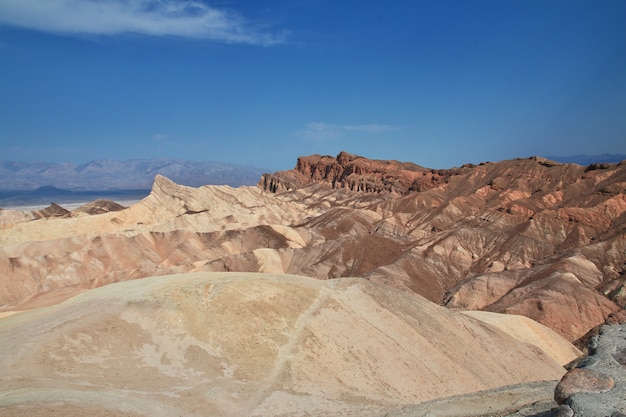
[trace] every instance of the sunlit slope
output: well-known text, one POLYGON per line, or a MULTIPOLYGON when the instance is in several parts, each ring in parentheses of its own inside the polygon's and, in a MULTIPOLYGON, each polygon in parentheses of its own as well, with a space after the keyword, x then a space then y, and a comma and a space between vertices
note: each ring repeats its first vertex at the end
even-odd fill
POLYGON ((0 415, 27 415, 30 410, 49 409, 51 415, 73 415, 108 412, 112 415, 176 416, 309 415, 379 415, 398 406, 524 382, 559 379, 565 371, 556 360, 538 348, 522 342, 492 326, 411 295, 361 279, 350 278, 322 281, 303 277, 245 273, 198 273, 148 278, 117 283, 86 292, 57 305, 15 314, 0 320, 0 415))

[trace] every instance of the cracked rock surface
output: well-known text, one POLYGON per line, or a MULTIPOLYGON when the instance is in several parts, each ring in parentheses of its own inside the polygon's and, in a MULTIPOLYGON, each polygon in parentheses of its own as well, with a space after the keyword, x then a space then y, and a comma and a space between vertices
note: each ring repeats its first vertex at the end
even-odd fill
POLYGON ((625 415, 626 411, 626 324, 619 325, 608 325, 601 327, 599 335, 592 339, 590 346, 590 355, 584 359, 564 376, 555 390, 555 400, 561 405, 552 415, 565 415, 591 417, 617 417, 625 415))

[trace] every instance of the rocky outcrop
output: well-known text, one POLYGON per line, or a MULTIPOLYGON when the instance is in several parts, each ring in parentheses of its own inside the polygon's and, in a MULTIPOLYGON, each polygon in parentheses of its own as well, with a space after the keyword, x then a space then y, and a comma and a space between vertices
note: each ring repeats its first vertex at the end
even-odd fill
POLYGON ((558 404, 564 404, 567 399, 576 394, 583 393, 602 393, 610 390, 615 387, 615 382, 613 378, 605 374, 590 369, 582 368, 575 368, 571 370, 562 378, 555 391, 555 399, 558 404))
POLYGON ((566 373, 557 386, 555 392, 555 401, 562 406, 553 412, 553 416, 562 415, 567 415, 575 417, 603 417, 607 416, 618 417, 625 415, 626 411, 626 351, 626 324, 620 325, 609 325, 601 327, 600 334, 592 339, 590 349, 590 355, 579 361, 577 365, 566 373))
POLYGON ((0 227, 6 224, 9 227, 17 223, 26 222, 38 219, 47 218, 60 218, 74 216, 80 213, 93 214, 100 214, 111 211, 118 211, 127 208, 112 201, 99 199, 83 205, 73 210, 69 210, 54 202, 45 208, 25 211, 10 209, 0 209, 0 227))
POLYGON ((390 192, 403 195, 411 191, 423 190, 434 187, 444 177, 435 171, 423 168, 415 164, 389 161, 372 160, 344 152, 340 152, 336 157, 315 155, 298 158, 296 166, 293 170, 263 175, 259 184, 264 189, 273 192, 290 190, 302 187, 312 183, 321 183, 333 188, 340 188, 364 192, 390 192))
POLYGON ((34 217, 36 218, 59 217, 67 216, 70 212, 59 205, 55 203, 51 203, 49 206, 43 209, 33 211, 34 217))
POLYGON ((112 201, 104 199, 98 199, 94 201, 83 205, 73 210, 72 211, 72 215, 76 215, 79 213, 83 213, 93 215, 124 210, 126 207, 122 205, 112 201))
POLYGON ((26 222, 37 219, 53 217, 53 218, 66 217, 70 215, 70 211, 55 203, 51 203, 50 205, 44 208, 35 210, 25 211, 9 209, 0 209, 0 228, 5 227, 10 227, 15 224, 23 222, 26 222))

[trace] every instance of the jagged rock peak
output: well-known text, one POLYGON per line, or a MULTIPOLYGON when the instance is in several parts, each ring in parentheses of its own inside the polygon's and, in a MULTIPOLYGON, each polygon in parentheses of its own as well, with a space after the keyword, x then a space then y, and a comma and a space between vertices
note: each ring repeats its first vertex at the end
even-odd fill
POLYGON ((56 203, 52 202, 48 207, 38 210, 33 211, 35 218, 52 217, 62 217, 68 215, 70 212, 56 203))
POLYGON ((389 192, 403 195, 409 192, 431 188, 436 185, 439 181, 433 178, 440 176, 437 172, 409 162, 401 162, 393 160, 372 160, 343 151, 335 157, 329 156, 314 155, 299 157, 295 168, 292 170, 263 175, 259 184, 263 189, 273 192, 295 189, 313 183, 320 183, 332 188, 345 188, 353 191, 376 192, 389 192))
POLYGON ((175 211, 181 214, 187 213, 204 211, 206 208, 206 195, 198 188, 190 187, 178 184, 163 175, 157 174, 155 177, 152 189, 148 198, 143 201, 144 204, 155 205, 175 211))
POLYGON ((151 193, 155 193, 175 191, 175 188, 180 186, 173 181, 166 177, 160 174, 156 174, 151 191, 151 193))
MULTIPOLYGON (((196 188, 179 184, 164 176, 156 174, 150 195, 139 203, 153 213, 158 211, 166 215, 176 215, 200 213, 208 211, 225 202, 228 204, 239 204, 239 197, 230 194, 233 188, 227 185, 209 185, 196 188)), ((255 187, 241 186, 236 189, 243 191, 239 194, 245 194, 244 189, 255 187)))
POLYGON ((541 165, 548 167, 558 166, 563 164, 543 157, 537 156, 532 156, 528 159, 537 162, 541 165))
POLYGON ((164 176, 159 174, 156 174, 150 195, 159 199, 172 200, 170 199, 183 200, 187 202, 190 202, 202 195, 201 188, 191 187, 179 184, 164 176))

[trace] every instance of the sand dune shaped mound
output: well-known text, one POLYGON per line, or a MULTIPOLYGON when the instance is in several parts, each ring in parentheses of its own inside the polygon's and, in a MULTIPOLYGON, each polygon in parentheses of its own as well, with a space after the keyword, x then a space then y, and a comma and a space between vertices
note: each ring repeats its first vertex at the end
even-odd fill
POLYGON ((245 273, 196 273, 125 281, 88 291, 55 306, 27 311, 0 319, 0 416, 75 415, 141 416, 260 416, 383 415, 405 406, 439 398, 527 382, 557 380, 565 373, 557 361, 540 349, 512 337, 493 326, 422 299, 363 279, 349 278, 323 281, 295 276, 245 273))

